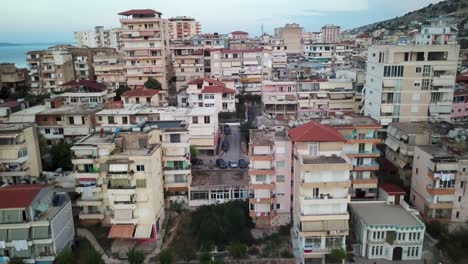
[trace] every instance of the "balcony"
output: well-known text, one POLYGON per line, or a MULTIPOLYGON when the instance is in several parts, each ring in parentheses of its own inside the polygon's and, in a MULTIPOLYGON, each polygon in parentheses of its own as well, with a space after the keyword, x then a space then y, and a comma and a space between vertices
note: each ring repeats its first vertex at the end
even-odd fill
POLYGON ((101 185, 93 185, 87 186, 83 185, 79 185, 75 187, 75 192, 80 193, 92 193, 101 192, 101 185))
POLYGON ((83 197, 76 201, 77 205, 78 206, 102 206, 102 198, 98 195, 94 195, 90 197, 83 197))
POLYGON ((250 155, 249 158, 250 161, 273 161, 274 159, 274 155, 272 154, 268 154, 260 155, 256 154, 254 155, 250 155))
POLYGON ((111 179, 129 179, 129 180, 133 179, 134 173, 133 171, 128 171, 130 172, 109 172, 107 173, 107 177, 111 179))
POLYGON ((426 188, 428 193, 433 196, 436 195, 452 195, 455 193, 455 189, 454 187, 448 188, 438 188, 440 187, 435 188, 432 186, 427 186, 426 188))
POLYGON ((134 200, 130 200, 132 201, 115 201, 114 204, 113 209, 117 209, 117 210, 121 209, 125 209, 134 210, 137 208, 136 201, 134 200))
POLYGON ((29 176, 31 172, 29 167, 27 168, 21 168, 17 170, 3 170, 5 171, 0 170, 0 176, 3 177, 22 177, 29 176))
POLYGON ((377 188, 378 180, 378 179, 375 175, 371 175, 370 178, 364 179, 358 179, 354 178, 351 180, 353 188, 377 188))
POLYGON ((356 171, 374 171, 379 170, 379 164, 377 162, 373 161, 373 162, 366 164, 353 164, 353 170, 356 171))
POLYGON ((308 181, 304 179, 302 179, 302 184, 300 185, 304 188, 348 188, 351 186, 351 182, 348 180, 350 179, 338 181, 318 181, 316 182, 312 181, 308 181))
POLYGON ((301 198, 301 203, 305 205, 324 204, 328 204, 345 203, 349 203, 351 197, 352 196, 348 195, 346 197, 340 198, 336 198, 330 195, 319 194, 321 195, 317 197, 314 197, 308 196, 301 198))
POLYGON ((376 158, 380 157, 381 153, 381 151, 377 149, 374 149, 370 151, 351 151, 344 153, 350 158, 355 158, 359 157, 366 158, 376 158))
POLYGON ((268 181, 261 182, 257 181, 250 183, 250 189, 265 189, 274 190, 275 188, 275 184, 268 181))
POLYGON ((273 175, 275 171, 274 172, 274 167, 269 167, 271 168, 253 168, 249 170, 249 174, 254 175, 273 175))
POLYGON ((97 212, 89 213, 80 212, 79 215, 79 219, 82 220, 103 220, 104 218, 104 213, 97 212))
POLYGON ((346 140, 347 140, 346 144, 368 143, 381 143, 381 139, 377 138, 375 138, 373 134, 372 136, 362 134, 358 135, 354 134, 355 135, 345 135, 346 140))
POLYGON ((456 174, 457 173, 445 173, 435 172, 428 168, 428 172, 427 175, 431 180, 436 181, 442 178, 443 176, 443 174, 449 176, 449 177, 453 177, 455 180, 456 174))

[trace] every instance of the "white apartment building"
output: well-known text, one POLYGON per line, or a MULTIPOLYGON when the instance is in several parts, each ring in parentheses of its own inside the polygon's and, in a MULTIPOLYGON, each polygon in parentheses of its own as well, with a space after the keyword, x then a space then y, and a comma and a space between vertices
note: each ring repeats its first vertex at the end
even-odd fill
POLYGON ((223 80, 235 80, 246 93, 261 94, 261 81, 271 79, 272 63, 272 50, 260 49, 233 50, 229 49, 211 50, 211 76, 223 80))
POLYGON ((405 122, 435 120, 450 120, 459 50, 459 45, 407 45, 403 46, 387 45, 373 45, 368 51, 365 95, 364 114, 372 117, 385 126, 392 122, 405 122))
POLYGON ((325 256, 335 248, 345 248, 345 239, 349 232, 349 214, 347 209, 350 198, 349 190, 351 183, 349 176, 353 168, 351 160, 343 153, 345 139, 336 129, 312 121, 301 126, 289 130, 289 135, 293 143, 294 198, 293 215, 293 223, 294 236, 299 246, 301 263, 325 263, 325 256))
POLYGON ((215 153, 216 149, 220 136, 218 121, 218 110, 214 107, 196 107, 188 110, 187 116, 188 118, 189 130, 190 144, 196 147, 201 153, 205 153, 211 155, 215 153))
POLYGON ((113 48, 118 50, 120 47, 119 38, 120 28, 105 29, 101 26, 96 26, 94 30, 80 31, 74 32, 75 41, 79 47, 100 48, 113 48))
POLYGON ((323 35, 322 41, 325 43, 334 43, 338 42, 339 38, 339 36, 341 33, 341 28, 342 27, 331 24, 326 24, 328 25, 324 25, 321 29, 321 32, 323 35))
POLYGON ((458 30, 457 23, 446 18, 434 18, 429 20, 429 24, 425 24, 421 25, 421 30, 416 36, 415 44, 420 45, 452 45, 457 44, 458 30))
POLYGON ((187 100, 188 107, 215 107, 218 113, 221 112, 235 112, 235 95, 236 91, 232 89, 226 88, 226 84, 220 81, 212 79, 206 78, 200 78, 190 81, 188 84, 188 88, 186 89, 186 93, 188 96, 188 102, 187 100))
POLYGON ((319 43, 323 42, 323 32, 303 32, 302 37, 303 42, 306 43, 319 43))
POLYGON ((162 88, 163 100, 159 103, 164 104, 167 99, 169 86, 170 81, 172 77, 172 71, 170 61, 169 38, 167 21, 161 17, 162 13, 149 9, 143 9, 141 10, 131 10, 119 13, 120 16, 121 28, 120 38, 122 49, 125 53, 124 57, 125 63, 127 85, 132 88, 142 87, 149 77, 156 79, 161 83, 162 88))
POLYGON ((190 39, 194 36, 201 33, 201 27, 200 22, 191 17, 183 16, 179 16, 177 17, 173 17, 168 19, 168 23, 169 35, 170 40, 181 40, 190 39))

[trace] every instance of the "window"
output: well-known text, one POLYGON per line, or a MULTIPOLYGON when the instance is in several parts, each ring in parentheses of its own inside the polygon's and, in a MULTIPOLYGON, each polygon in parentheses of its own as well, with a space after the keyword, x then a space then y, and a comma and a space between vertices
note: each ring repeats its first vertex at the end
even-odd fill
POLYGON ((266 180, 266 175, 256 175, 255 177, 257 182, 265 182, 266 180))
POLYGON ((204 116, 204 122, 205 124, 209 124, 210 122, 210 116, 204 116))
POLYGON ((186 177, 186 175, 182 174, 177 174, 173 175, 174 180, 172 181, 175 183, 183 183, 187 182, 186 177))
POLYGON ((124 124, 128 124, 128 117, 124 117, 126 116, 122 117, 122 123, 124 124))
POLYGON ((214 94, 205 94, 204 97, 204 99, 214 99, 214 94))
POLYGON ((74 118, 73 117, 69 117, 69 124, 72 125, 74 124, 74 118))
POLYGON ((144 170, 144 165, 137 165, 136 168, 137 171, 144 171, 145 169, 144 170))
POLYGON ((430 80, 428 79, 423 79, 422 81, 422 85, 421 89, 424 90, 429 90, 430 84, 430 80))
POLYGON ((190 199, 193 200, 203 200, 208 199, 208 191, 191 191, 190 194, 190 199))
POLYGON ((460 195, 458 198, 458 202, 461 202, 462 197, 460 195))
POLYGON ((354 179, 361 180, 363 179, 363 172, 355 172, 356 174, 356 178, 354 179))
POLYGON ((415 169, 416 174, 418 174, 418 168, 415 169))
POLYGON ((403 75, 404 70, 404 66, 400 66, 395 65, 391 66, 384 66, 384 77, 402 77, 403 75))
POLYGON ((459 211, 457 211, 456 214, 456 218, 459 218, 459 211))
POLYGON ((317 199, 318 198, 320 197, 320 193, 319 188, 313 188, 313 198, 317 199))
POLYGON ((198 100, 203 100, 203 95, 199 94, 198 96, 198 100))
POLYGON ((109 116, 108 119, 108 123, 111 124, 115 124, 115 121, 113 116, 109 116))
POLYGON ((284 182, 285 180, 285 176, 283 175, 277 175, 276 177, 276 181, 279 182, 284 182))
POLYGON ((421 73, 422 72, 422 68, 420 67, 416 67, 416 73, 421 73))
POLYGON ((170 142, 173 143, 179 143, 181 142, 180 138, 180 134, 170 134, 170 142))
POLYGON ((309 146, 309 155, 316 156, 318 156, 319 151, 319 147, 318 143, 310 143, 309 146))
POLYGON ((277 161, 276 163, 276 167, 279 168, 284 168, 285 166, 285 161, 277 161))
POLYGON ((18 154, 18 158, 20 158, 28 156, 27 148, 23 148, 19 150, 18 154))
POLYGON ((280 204, 276 204, 276 209, 280 209, 281 208, 280 204))
POLYGON ((45 131, 45 134, 50 134, 50 130, 51 129, 47 128, 43 131, 45 131))
POLYGON ((343 241, 343 237, 341 236, 332 236, 328 237, 327 235, 326 240, 326 248, 338 248, 342 247, 343 241))
POLYGON ((423 68, 423 76, 425 77, 429 77, 431 72, 431 66, 429 65, 424 65, 423 68))
POLYGON ((198 124, 198 117, 197 116, 193 116, 192 119, 192 123, 194 124, 198 124))

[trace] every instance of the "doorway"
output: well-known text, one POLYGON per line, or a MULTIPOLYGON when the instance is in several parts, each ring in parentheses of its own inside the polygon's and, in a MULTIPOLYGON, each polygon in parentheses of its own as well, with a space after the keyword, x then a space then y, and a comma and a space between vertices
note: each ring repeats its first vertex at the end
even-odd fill
POLYGON ((395 261, 402 260, 402 251, 403 251, 402 247, 396 247, 393 249, 393 253, 392 260, 395 261))

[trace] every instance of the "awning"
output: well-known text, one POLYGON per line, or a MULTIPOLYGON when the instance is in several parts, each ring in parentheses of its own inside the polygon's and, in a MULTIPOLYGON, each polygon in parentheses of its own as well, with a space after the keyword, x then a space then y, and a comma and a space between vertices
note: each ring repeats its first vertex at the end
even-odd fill
POLYGON ((152 225, 137 225, 136 230, 134 236, 134 238, 141 239, 146 239, 151 237, 152 227, 152 225))
POLYGON ((323 231, 323 221, 305 221, 307 222, 302 222, 302 231, 323 231))
POLYGON ((385 139, 385 144, 391 149, 394 151, 397 151, 399 147, 399 142, 398 142, 392 138, 391 137, 387 137, 386 141, 385 139))
POLYGON ((110 164, 109 167, 109 172, 124 172, 128 171, 128 164, 110 164))
POLYGON ((349 225, 347 220, 331 220, 329 221, 324 221, 324 226, 325 230, 330 231, 348 231, 349 229, 349 225))
POLYGON ((133 238, 133 234, 135 227, 134 225, 112 225, 111 229, 109 233, 108 238, 133 238))

